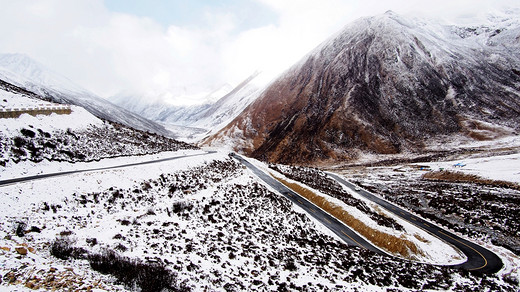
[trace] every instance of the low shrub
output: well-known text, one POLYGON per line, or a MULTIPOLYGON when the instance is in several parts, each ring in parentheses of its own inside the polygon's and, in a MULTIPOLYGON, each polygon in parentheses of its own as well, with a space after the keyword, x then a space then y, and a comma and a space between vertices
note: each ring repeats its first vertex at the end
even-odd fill
POLYGON ((193 205, 187 202, 183 201, 177 201, 172 204, 172 212, 175 213, 180 213, 184 211, 184 210, 189 211, 190 211, 193 209, 193 205))
POLYGON ((18 237, 22 237, 25 236, 25 229, 27 225, 25 222, 18 222, 16 228, 15 233, 18 237))
POLYGON ((88 258, 91 267, 96 271, 116 277, 118 281, 130 287, 137 286, 144 292, 151 291, 160 291, 164 289, 174 291, 184 291, 186 288, 175 287, 176 277, 171 271, 167 270, 164 264, 160 263, 145 263, 141 261, 121 256, 110 250, 105 250, 100 253, 91 255, 88 258))
POLYGON ((398 254, 405 258, 411 258, 415 254, 421 254, 421 252, 413 242, 372 228, 367 225, 347 212, 341 207, 333 203, 329 202, 326 198, 315 193, 308 189, 275 176, 275 178, 286 186, 310 201, 359 233, 375 245, 393 254, 398 254))
POLYGON ((50 254, 59 259, 66 260, 70 258, 73 253, 74 249, 72 246, 73 242, 70 240, 66 238, 60 238, 53 241, 50 247, 50 254))
POLYGON ((177 285, 176 274, 166 268, 165 264, 158 262, 144 262, 137 259, 133 259, 119 255, 115 251, 106 249, 98 253, 89 254, 85 249, 81 248, 73 247, 74 242, 68 238, 58 238, 51 243, 50 252, 54 257, 64 260, 73 259, 87 259, 92 269, 101 273, 114 276, 118 282, 133 290, 139 290, 144 292, 161 291, 189 291, 190 289, 183 284, 177 285))
POLYGON ((30 138, 34 138, 36 134, 35 133, 34 131, 27 129, 24 128, 19 131, 26 137, 30 138))

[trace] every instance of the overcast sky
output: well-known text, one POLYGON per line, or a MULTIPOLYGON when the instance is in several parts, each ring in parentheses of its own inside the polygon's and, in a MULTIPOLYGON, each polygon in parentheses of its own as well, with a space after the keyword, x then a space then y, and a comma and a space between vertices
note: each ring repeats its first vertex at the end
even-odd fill
POLYGON ((89 90, 103 97, 108 97, 122 92, 137 94, 150 99, 160 97, 176 103, 197 103, 208 92, 226 83, 235 85, 257 70, 263 71, 263 80, 269 80, 293 64, 321 42, 350 22, 360 17, 383 13, 388 9, 400 14, 415 15, 451 20, 501 9, 505 6, 520 7, 519 0, 440 0, 436 1, 400 0, 377 1, 373 0, 222 0, 35 0, 0 0, 0 53, 24 53, 89 90))

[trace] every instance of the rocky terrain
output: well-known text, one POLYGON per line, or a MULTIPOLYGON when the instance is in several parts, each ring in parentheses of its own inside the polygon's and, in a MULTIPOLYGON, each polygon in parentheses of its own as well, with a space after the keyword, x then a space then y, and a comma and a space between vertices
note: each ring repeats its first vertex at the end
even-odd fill
POLYGON ((100 125, 92 126, 86 129, 76 130, 71 129, 48 132, 36 127, 21 128, 17 135, 9 136, 0 133, 0 166, 5 167, 9 164, 27 161, 38 163, 44 160, 48 161, 71 162, 83 162, 94 161, 106 158, 150 154, 168 151, 175 151, 183 149, 198 149, 195 146, 151 133, 136 130, 117 124, 106 122, 100 125))
POLYGON ((220 153, 210 158, 197 158, 182 163, 148 166, 144 175, 141 170, 127 170, 116 173, 100 173, 82 177, 87 182, 71 189, 65 186, 51 198, 44 193, 53 190, 46 181, 34 182, 31 189, 19 185, 1 189, 3 193, 12 195, 1 203, 3 207, 11 205, 2 215, 0 234, 2 287, 28 287, 50 289, 54 287, 65 290, 100 288, 113 291, 139 288, 143 291, 153 291, 162 288, 187 291, 213 290, 224 291, 251 290, 269 290, 340 291, 362 289, 424 290, 430 289, 466 291, 481 289, 497 291, 515 291, 518 283, 508 275, 484 275, 412 262, 380 255, 361 249, 347 246, 339 241, 282 196, 271 191, 234 160, 220 153), (123 272, 115 266, 114 261, 125 268, 123 272), (24 195, 16 195, 19 189, 24 191, 24 195), (140 171, 141 176, 130 176, 140 171), (88 184, 92 180, 99 184, 88 184))
POLYGON ((520 23, 514 15, 509 18, 494 18, 484 25, 475 27, 437 24, 429 21, 405 18, 388 11, 383 15, 358 20, 321 45, 272 83, 255 102, 230 124, 207 142, 212 145, 231 145, 235 149, 264 160, 287 163, 314 163, 322 161, 353 160, 361 153, 390 154, 408 152, 420 152, 438 138, 468 136, 476 140, 487 140, 515 133, 519 126, 520 106, 519 102, 520 64, 519 43, 520 23))

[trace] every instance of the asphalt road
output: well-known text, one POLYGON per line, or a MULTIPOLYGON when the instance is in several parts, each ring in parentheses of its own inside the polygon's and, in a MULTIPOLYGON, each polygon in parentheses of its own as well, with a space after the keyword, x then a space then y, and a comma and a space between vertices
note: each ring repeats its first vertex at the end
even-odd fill
MULTIPOLYGON (((503 266, 501 259, 492 252, 480 246, 466 240, 450 232, 432 224, 412 214, 407 211, 380 198, 362 189, 356 191, 356 186, 337 175, 332 173, 327 173, 335 180, 361 195, 402 218, 445 241, 461 250, 467 257, 467 262, 460 264, 450 266, 456 268, 485 273, 497 273, 503 266)), ((238 155, 232 156, 239 161, 252 171, 257 176, 266 183, 294 203, 299 206, 341 238, 350 246, 359 246, 381 254, 388 255, 388 254, 377 248, 358 235, 344 224, 326 212, 319 208, 252 164, 238 155)))
POLYGON ((492 252, 478 245, 464 239, 448 231, 430 223, 387 201, 365 190, 361 189, 356 191, 356 185, 349 182, 340 176, 332 173, 326 173, 340 183, 346 186, 355 192, 377 204, 398 216, 421 228, 456 247, 464 253, 468 257, 465 263, 451 266, 453 267, 473 271, 479 271, 483 273, 496 273, 502 268, 503 264, 500 258, 492 252))
MULTIPOLYGON (((457 236, 418 217, 401 208, 382 199, 363 189, 356 191, 356 186, 337 175, 332 173, 327 174, 353 191, 378 204, 382 207, 415 225, 425 230, 458 248, 467 256, 468 260, 464 263, 452 266, 452 267, 485 273, 494 273, 500 270, 503 265, 501 259, 492 252, 482 247, 457 236)), ((250 169, 253 173, 277 191, 286 197, 295 204, 299 206, 328 228, 350 246, 355 246, 362 247, 381 254, 387 254, 380 250, 348 228, 341 222, 326 212, 319 208, 272 177, 259 169, 238 155, 232 156, 250 169)), ((23 177, 5 180, 0 181, 0 186, 4 186, 17 183, 59 176, 88 172, 92 172, 137 166, 157 163, 179 159, 215 153, 217 151, 209 151, 209 152, 147 161, 100 168, 69 171, 23 177)))
POLYGON ((286 197, 295 204, 299 206, 320 222, 327 227, 350 246, 358 246, 380 253, 384 253, 361 237, 331 215, 319 208, 272 177, 259 169, 243 158, 237 155, 231 155, 236 159, 252 171, 257 176, 267 184, 286 197))
POLYGON ((191 157, 216 153, 216 151, 208 151, 208 152, 196 154, 166 158, 147 161, 135 163, 126 164, 114 166, 90 169, 77 170, 61 172, 45 174, 30 176, 23 177, 10 179, 0 181, 0 187, 12 184, 29 181, 42 179, 51 177, 62 176, 79 173, 101 171, 122 168, 144 165, 157 163, 179 159, 184 158, 191 157))

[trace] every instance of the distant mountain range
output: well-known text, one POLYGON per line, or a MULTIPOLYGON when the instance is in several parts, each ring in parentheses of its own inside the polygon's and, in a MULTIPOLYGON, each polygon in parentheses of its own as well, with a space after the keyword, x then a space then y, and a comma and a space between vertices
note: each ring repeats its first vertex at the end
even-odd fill
POLYGON ((422 153, 436 143, 461 139, 490 140, 509 135, 515 135, 520 127, 520 18, 518 10, 492 16, 473 25, 443 24, 428 20, 402 17, 390 11, 384 14, 355 21, 323 43, 265 88, 254 85, 255 73, 234 88, 227 85, 217 89, 211 97, 215 101, 193 106, 175 106, 160 102, 151 104, 134 95, 121 95, 112 99, 116 105, 85 90, 24 55, 16 54, 0 54, 0 79, 51 101, 82 106, 97 117, 116 122, 135 128, 206 145, 231 148, 259 159, 282 163, 308 164, 331 161, 353 160, 364 154, 422 153))
POLYGON ((82 107, 97 117, 122 124, 139 130, 148 131, 170 137, 174 137, 174 134, 159 124, 113 104, 108 101, 89 92, 59 74, 54 72, 27 56, 22 54, 0 54, 0 80, 1 80, 25 89, 53 102, 77 105, 82 107))
POLYGON ((391 11, 381 15, 361 19, 351 24, 322 44, 268 86, 252 104, 220 132, 206 140, 207 145, 231 145, 234 149, 263 160, 286 163, 313 163, 323 161, 353 159, 360 153, 373 153, 388 154, 421 151, 433 141, 456 138, 463 136, 479 140, 487 140, 514 133, 520 128, 520 19, 517 11, 491 17, 479 25, 465 26, 441 24, 431 21, 401 17, 391 11))
POLYGON ((220 97, 214 102, 207 102, 199 105, 183 106, 177 106, 164 102, 148 103, 142 100, 141 96, 130 96, 120 95, 112 98, 113 102, 122 107, 132 111, 154 121, 161 123, 176 133, 176 135, 190 141, 196 141, 216 132, 221 129, 229 123, 249 105, 253 101, 258 97, 262 89, 251 82, 261 73, 256 72, 250 76, 234 88, 227 84, 213 92, 211 96, 220 97))

